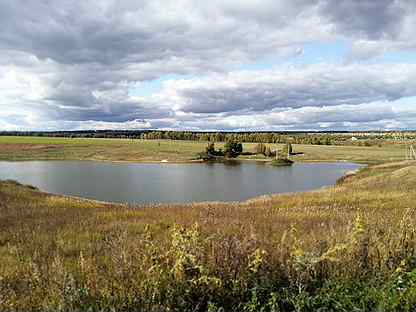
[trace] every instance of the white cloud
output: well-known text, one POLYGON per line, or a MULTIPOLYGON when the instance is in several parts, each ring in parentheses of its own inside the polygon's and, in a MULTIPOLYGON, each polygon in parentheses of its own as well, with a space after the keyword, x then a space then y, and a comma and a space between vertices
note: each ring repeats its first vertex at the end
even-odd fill
POLYGON ((330 106, 346 104, 352 105, 384 100, 390 101, 405 97, 416 96, 416 65, 404 64, 365 65, 361 64, 337 65, 321 63, 313 65, 296 67, 291 66, 274 70, 252 71, 238 71, 225 74, 217 74, 202 78, 171 81, 167 82, 161 96, 166 101, 170 101, 177 110, 196 113, 220 113, 264 111, 279 108, 298 108, 308 106, 330 106))
POLYGON ((0 3, 0 129, 117 128, 151 127, 203 129, 271 128, 368 126, 407 126, 413 123, 404 115, 385 109, 369 115, 360 109, 360 120, 350 120, 351 112, 366 103, 387 103, 394 108, 395 100, 416 95, 416 68, 413 64, 371 65, 353 62, 370 59, 394 51, 415 51, 416 41, 413 33, 416 26, 416 3, 409 0, 343 0, 339 1, 323 0, 242 0, 197 2, 189 0, 175 0, 135 1, 131 0, 41 1, 7 0, 0 3), (352 44, 348 65, 323 63, 307 66, 290 67, 282 66, 263 71, 237 71, 240 66, 269 58, 289 58, 299 54, 305 43, 329 42, 344 40, 352 44), (141 81, 148 81, 172 74, 190 76, 194 78, 167 81, 160 92, 147 97, 130 96, 129 91, 141 81))

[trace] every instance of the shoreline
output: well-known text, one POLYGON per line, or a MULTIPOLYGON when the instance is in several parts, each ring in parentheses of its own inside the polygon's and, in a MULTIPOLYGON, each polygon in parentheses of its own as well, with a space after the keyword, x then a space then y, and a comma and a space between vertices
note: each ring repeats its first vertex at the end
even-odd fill
MULTIPOLYGON (((108 206, 116 206, 131 209, 140 209, 156 207, 194 206, 205 205, 215 205, 234 204, 245 205, 265 200, 269 201, 278 196, 283 196, 312 193, 323 191, 335 187, 340 180, 357 175, 362 170, 369 167, 369 165, 362 165, 361 167, 354 170, 345 172, 342 176, 337 179, 334 184, 326 185, 319 187, 319 188, 306 191, 276 193, 264 194, 260 195, 240 201, 216 201, 214 200, 190 202, 165 202, 143 203, 124 203, 107 201, 72 195, 58 194, 45 191, 38 188, 37 186, 27 185, 15 180, 0 180, 0 183, 5 182, 14 182, 26 187, 34 187, 33 191, 43 195, 81 202, 91 203, 95 203, 108 206)), ((332 163, 343 162, 345 161, 332 161, 332 163)), ((77 160, 80 161, 95 161, 93 160, 77 160)), ((319 163, 316 161, 312 161, 309 163, 319 163)), ((113 163, 119 163, 116 161, 109 161, 113 163)), ((198 161, 197 163, 204 163, 204 161, 198 161)), ((151 163, 159 163, 166 164, 168 163, 156 162, 151 163)), ((131 162, 123 162, 127 164, 131 162)), ((303 162, 304 164, 309 162, 303 162)), ((174 164, 173 162, 168 164, 174 164)))
MULTIPOLYGON (((60 161, 64 162, 66 161, 70 162, 71 161, 75 162, 77 161, 100 162, 117 163, 124 164, 166 164, 200 164, 204 163, 215 162, 221 163, 224 161, 206 161, 198 159, 180 160, 169 160, 165 159, 161 160, 121 160, 99 159, 60 159, 40 158, 35 159, 0 159, 0 162, 19 162, 42 161, 60 161)), ((364 165, 378 165, 387 164, 391 162, 374 163, 370 161, 348 160, 314 159, 307 160, 294 160, 294 164, 299 163, 354 163, 364 165)), ((237 158, 235 159, 231 159, 228 161, 256 162, 271 163, 274 159, 263 159, 261 158, 257 159, 237 158)))
MULTIPOLYGON (((307 191, 291 192, 265 194, 257 196, 240 201, 207 201, 185 202, 166 202, 144 203, 139 203, 135 204, 131 203, 124 203, 105 201, 78 196, 61 194, 51 193, 40 189, 35 186, 23 184, 15 180, 0 180, 0 183, 17 183, 21 186, 30 188, 33 187, 32 191, 41 195, 53 197, 66 200, 73 200, 82 203, 82 202, 114 207, 120 207, 133 210, 159 207, 164 207, 168 208, 173 207, 192 207, 206 205, 212 206, 219 205, 240 205, 244 206, 258 202, 270 201, 276 197, 303 194, 316 193, 324 191, 336 186, 336 184, 328 185, 319 187, 319 188, 307 191)), ((348 175, 349 177, 353 175, 348 175)))

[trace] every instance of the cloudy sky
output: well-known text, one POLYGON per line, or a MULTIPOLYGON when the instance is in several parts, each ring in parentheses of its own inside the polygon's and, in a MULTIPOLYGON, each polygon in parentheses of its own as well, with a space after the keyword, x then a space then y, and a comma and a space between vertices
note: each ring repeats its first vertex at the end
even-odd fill
POLYGON ((416 0, 214 0, 206 1, 182 0, 1 0, 0 5, 0 130, 148 129, 229 130, 303 130, 416 129, 416 0))

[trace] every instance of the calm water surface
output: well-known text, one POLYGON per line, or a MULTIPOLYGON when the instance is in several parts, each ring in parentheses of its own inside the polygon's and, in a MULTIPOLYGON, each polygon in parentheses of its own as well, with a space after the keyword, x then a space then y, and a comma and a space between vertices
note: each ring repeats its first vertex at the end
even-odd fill
POLYGON ((219 163, 205 164, 129 164, 83 161, 29 161, 25 162, 0 162, 0 179, 13 179, 25 184, 33 185, 44 191, 53 193, 77 196, 106 201, 135 203, 172 202, 215 201, 227 201, 244 200, 264 194, 306 191, 333 184, 348 171, 358 169, 360 165, 349 163, 320 163, 296 164, 291 167, 274 167, 263 163, 247 162, 237 162, 231 165, 219 163))

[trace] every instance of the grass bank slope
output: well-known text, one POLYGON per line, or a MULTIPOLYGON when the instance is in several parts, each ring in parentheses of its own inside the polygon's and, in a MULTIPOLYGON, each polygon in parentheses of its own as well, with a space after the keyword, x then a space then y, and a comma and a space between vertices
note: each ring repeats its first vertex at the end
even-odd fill
POLYGON ((143 207, 133 207, 100 203, 44 194, 13 182, 0 182, 0 311, 101 311, 105 310, 130 311, 414 311, 416 307, 416 239, 415 235, 416 167, 412 162, 370 167, 344 179, 335 187, 313 192, 290 195, 267 196, 240 203, 203 203, 184 205, 158 205, 143 207))

